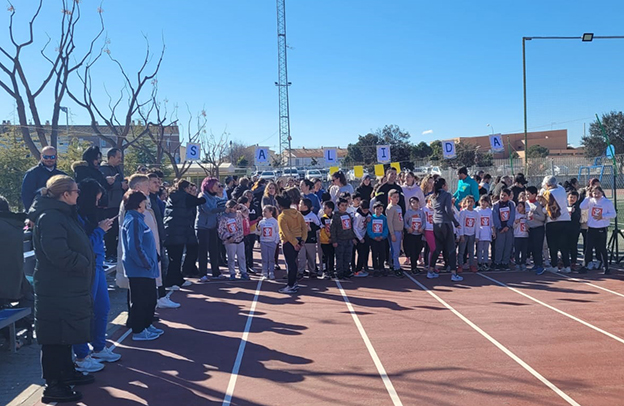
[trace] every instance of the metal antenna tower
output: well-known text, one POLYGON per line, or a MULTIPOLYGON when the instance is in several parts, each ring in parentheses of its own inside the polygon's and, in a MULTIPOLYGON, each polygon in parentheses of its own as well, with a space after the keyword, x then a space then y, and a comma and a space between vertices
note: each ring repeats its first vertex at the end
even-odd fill
POLYGON ((278 82, 275 82, 279 92, 279 126, 280 144, 279 149, 280 159, 283 163, 283 155, 284 151, 288 150, 288 167, 292 168, 292 157, 290 127, 288 87, 292 84, 288 82, 287 65, 286 19, 285 0, 277 0, 277 27, 278 49, 278 82))

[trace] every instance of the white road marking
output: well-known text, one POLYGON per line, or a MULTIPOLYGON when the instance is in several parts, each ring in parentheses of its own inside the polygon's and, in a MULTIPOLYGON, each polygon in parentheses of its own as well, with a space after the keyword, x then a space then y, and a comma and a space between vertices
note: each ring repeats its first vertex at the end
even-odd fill
POLYGON ((498 348, 504 353, 530 373, 559 396, 571 405, 580 406, 579 404, 564 392, 521 359, 491 336, 451 306, 429 289, 407 273, 406 276, 419 286, 422 289, 429 294, 445 307, 498 348))
POLYGON ((573 277, 563 274, 555 272, 551 272, 552 274, 569 279, 576 282, 581 282, 588 285, 596 288, 610 293, 624 298, 624 294, 608 289, 598 285, 592 283, 587 280, 577 278, 573 277))
POLYGON ((262 284, 262 280, 260 279, 257 284, 257 286, 251 307, 248 315, 247 320, 238 351, 232 371, 229 382, 222 405, 225 406, 230 405, 233 395, 239 371, 248 337, 254 315, 262 284))
POLYGON ((113 343, 110 348, 112 352, 112 350, 113 350, 119 345, 128 337, 132 330, 133 329, 128 329, 117 341, 113 342, 113 343))
POLYGON ((381 377, 393 403, 396 406, 402 406, 402 403, 376 352, 365 331, 354 309, 342 287, 339 280, 335 280, 338 288, 343 298, 358 330, 381 377))

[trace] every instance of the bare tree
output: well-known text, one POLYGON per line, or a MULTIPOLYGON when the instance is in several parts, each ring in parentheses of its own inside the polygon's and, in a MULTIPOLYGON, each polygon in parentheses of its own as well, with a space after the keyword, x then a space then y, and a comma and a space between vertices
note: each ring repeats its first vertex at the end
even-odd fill
POLYGON ((229 139, 230 134, 225 129, 220 136, 215 136, 212 132, 208 133, 204 131, 200 135, 200 142, 204 156, 202 163, 210 164, 209 168, 204 167, 200 162, 199 164, 209 175, 219 178, 219 173, 220 165, 225 162, 230 160, 229 152, 230 148, 229 139))
MULTIPOLYGON (((50 37, 39 53, 50 65, 49 70, 45 71, 44 78, 41 82, 34 85, 25 69, 21 58, 25 49, 35 43, 34 26, 42 10, 43 0, 39 0, 38 7, 29 22, 28 37, 26 41, 20 42, 15 38, 14 19, 17 10, 10 1, 8 10, 11 14, 8 27, 10 42, 13 50, 0 46, 0 69, 6 77, 0 80, 0 88, 15 100, 21 133, 25 143, 32 154, 38 158, 40 154, 30 129, 29 118, 32 118, 37 139, 41 147, 49 145, 56 146, 61 105, 62 100, 67 90, 68 79, 71 73, 80 68, 91 57, 95 43, 102 34, 104 30, 102 11, 99 7, 100 30, 90 43, 90 47, 81 57, 76 55, 76 46, 74 40, 77 34, 76 27, 81 17, 80 2, 76 0, 62 0, 62 13, 60 34, 54 53, 47 53, 48 45, 53 41, 50 37), (45 129, 42 123, 41 116, 38 106, 38 99, 51 83, 54 87, 53 93, 54 99, 49 143, 45 129)), ((41 65, 37 69, 44 69, 41 65)))

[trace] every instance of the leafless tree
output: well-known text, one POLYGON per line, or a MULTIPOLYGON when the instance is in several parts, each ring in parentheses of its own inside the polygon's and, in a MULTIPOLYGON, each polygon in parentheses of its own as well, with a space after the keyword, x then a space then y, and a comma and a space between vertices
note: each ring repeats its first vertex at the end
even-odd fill
POLYGON ((229 139, 230 135, 225 129, 219 136, 215 136, 212 131, 200 133, 200 139, 203 155, 202 163, 199 164, 207 174, 219 178, 219 168, 221 164, 230 160, 229 152, 230 150, 229 139), (207 168, 201 164, 204 163, 210 166, 207 168))
MULTIPOLYGON (((40 153, 31 133, 29 118, 32 118, 37 140, 41 147, 49 145, 56 146, 61 105, 62 100, 68 89, 68 79, 71 74, 85 64, 92 56, 94 47, 104 30, 104 25, 102 17, 102 10, 98 8, 100 23, 100 30, 90 43, 89 49, 81 56, 76 55, 76 46, 74 40, 77 34, 76 29, 81 16, 80 4, 79 0, 62 0, 62 11, 60 36, 57 41, 54 53, 46 51, 53 39, 49 39, 40 51, 42 56, 51 66, 45 70, 44 79, 35 85, 26 71, 21 59, 25 49, 35 43, 34 26, 42 10, 43 0, 39 0, 38 6, 29 22, 28 39, 22 42, 15 38, 14 19, 17 9, 9 2, 10 19, 8 28, 10 41, 12 48, 0 46, 0 69, 4 74, 4 78, 0 78, 0 88, 15 100, 21 133, 26 145, 34 156, 39 157, 40 153), (38 99, 49 85, 54 86, 53 93, 54 101, 53 105, 50 138, 48 143, 46 131, 42 123, 40 111, 38 105, 38 99)), ((42 64, 38 69, 44 69, 42 64)))

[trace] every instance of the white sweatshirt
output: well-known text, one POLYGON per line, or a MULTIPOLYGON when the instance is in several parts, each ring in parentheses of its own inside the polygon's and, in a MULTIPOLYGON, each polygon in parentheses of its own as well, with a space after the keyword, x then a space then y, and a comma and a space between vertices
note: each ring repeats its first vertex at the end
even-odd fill
POLYGON ((489 207, 482 209, 480 207, 475 210, 479 213, 479 224, 480 224, 478 236, 479 241, 487 241, 492 242, 493 228, 492 209, 489 207))
POLYGON ((527 218, 526 214, 520 214, 517 210, 515 215, 514 230, 514 238, 528 238, 529 234, 529 228, 527 222, 527 218))
POLYGON ((580 206, 581 210, 588 209, 588 219, 587 223, 589 228, 604 228, 610 226, 610 219, 615 218, 616 214, 613 204, 610 200, 605 197, 599 199, 593 198, 585 198, 580 206), (603 217, 599 220, 596 218, 600 216, 603 217))
POLYGON ((263 218, 259 223, 257 228, 260 236, 260 242, 279 243, 279 229, 278 224, 278 220, 272 217, 270 218, 263 218))
POLYGON ((434 210, 427 207, 426 206, 423 210, 423 211, 425 218, 425 231, 433 231, 433 222, 434 210))
POLYGON ((472 236, 476 235, 479 221, 479 213, 473 210, 463 209, 459 214, 459 236, 472 236))

